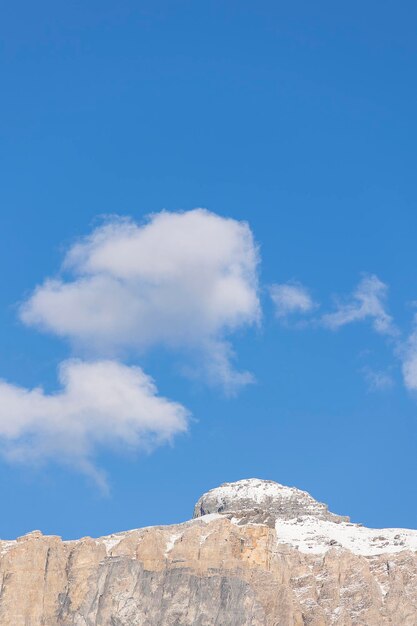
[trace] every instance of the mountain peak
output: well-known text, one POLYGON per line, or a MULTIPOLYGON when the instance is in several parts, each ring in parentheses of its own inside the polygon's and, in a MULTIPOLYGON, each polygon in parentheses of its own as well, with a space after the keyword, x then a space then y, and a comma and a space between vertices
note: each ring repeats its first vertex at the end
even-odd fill
POLYGON ((239 524, 250 523, 263 523, 273 527, 278 519, 287 520, 307 516, 338 523, 343 522, 348 522, 349 518, 337 515, 328 511, 327 505, 317 501, 308 493, 297 488, 285 486, 273 481, 251 478, 223 484, 219 487, 211 490, 201 496, 194 508, 194 517, 198 517, 208 514, 217 513, 232 518, 239 524))

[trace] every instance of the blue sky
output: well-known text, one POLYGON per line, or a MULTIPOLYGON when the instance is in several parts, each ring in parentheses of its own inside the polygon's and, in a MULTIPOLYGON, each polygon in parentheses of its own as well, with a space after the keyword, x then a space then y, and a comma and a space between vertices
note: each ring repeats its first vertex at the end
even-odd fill
MULTIPOLYGON (((0 102, 1 215, 0 376, 11 385, 29 389, 42 385, 45 395, 59 391, 58 365, 70 358, 97 359, 90 346, 22 322, 21 307, 48 276, 71 282, 75 276, 58 274, 65 255, 79 237, 88 236, 102 224, 101 215, 118 214, 142 226, 149 213, 188 211, 200 206, 220 217, 247 222, 259 250, 258 280, 261 321, 256 325, 253 310, 235 332, 220 331, 233 346, 238 371, 249 371, 257 381, 230 394, 219 384, 213 384, 205 370, 190 378, 183 370, 198 369, 181 348, 172 350, 163 344, 110 356, 126 367, 137 366, 154 379, 161 395, 184 406, 192 415, 186 431, 148 453, 127 449, 126 445, 95 447, 95 465, 107 474, 108 496, 74 461, 62 463, 59 452, 43 458, 10 460, 9 441, 1 440, 0 491, 7 514, 1 518, 0 537, 14 537, 36 528, 66 537, 102 534, 149 524, 174 522, 188 518, 200 493, 225 481, 255 476, 305 488, 336 511, 373 526, 415 526, 416 515, 417 407, 413 382, 404 378, 405 352, 412 334, 417 288, 415 145, 416 66, 415 5, 410 2, 333 3, 213 2, 206 4, 186 2, 16 2, 6 6, 0 23, 2 95, 0 102), (351 296, 364 276, 376 276, 387 288, 380 301, 396 332, 374 332, 375 314, 332 330, 322 317, 353 301, 351 296), (278 319, 269 291, 272 283, 304 287, 316 306, 278 319)), ((33 428, 22 431, 20 443, 32 443, 33 428)))

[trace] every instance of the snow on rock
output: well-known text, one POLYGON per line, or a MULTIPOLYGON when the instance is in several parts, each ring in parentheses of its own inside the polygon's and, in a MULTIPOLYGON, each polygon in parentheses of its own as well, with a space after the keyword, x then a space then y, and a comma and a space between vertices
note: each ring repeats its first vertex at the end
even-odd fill
POLYGON ((175 533, 169 536, 166 546, 166 549, 164 554, 166 558, 168 555, 174 547, 176 542, 182 537, 183 533, 181 532, 179 533, 175 533))
POLYGON ((326 505, 317 501, 306 492, 292 487, 287 487, 271 481, 256 479, 246 479, 233 483, 226 483, 204 494, 197 503, 194 510, 194 517, 199 517, 208 513, 233 514, 233 518, 240 519, 241 523, 264 523, 274 527, 276 518, 289 519, 303 515, 311 515, 321 519, 337 521, 349 521, 349 518, 336 515, 329 512, 326 505))
POLYGON ((307 516, 307 517, 290 520, 276 520, 277 542, 288 544, 305 553, 316 554, 323 554, 332 548, 343 548, 357 555, 370 556, 392 553, 408 550, 417 551, 417 531, 405 529, 373 529, 350 523, 336 523, 307 516))
MULTIPOLYGON (((107 554, 110 554, 113 549, 119 545, 122 540, 126 537, 126 533, 113 533, 115 534, 108 535, 94 541, 98 544, 102 544, 105 546, 107 554)), ((69 541, 65 543, 70 543, 69 541)))
POLYGON ((8 551, 16 545, 16 541, 15 540, 7 541, 6 540, 2 540, 1 542, 0 540, 0 555, 6 554, 8 551))
POLYGON ((226 483, 204 494, 198 501, 194 510, 194 517, 199 519, 210 518, 215 514, 227 517, 233 524, 265 524, 276 529, 278 543, 289 545, 304 553, 313 554, 323 554, 331 549, 346 549, 357 555, 370 556, 400 552, 406 550, 417 551, 417 531, 402 529, 370 529, 357 524, 350 523, 349 518, 331 513, 326 505, 317 501, 309 494, 296 488, 284 486, 275 482, 256 479, 246 479, 233 483, 226 483))

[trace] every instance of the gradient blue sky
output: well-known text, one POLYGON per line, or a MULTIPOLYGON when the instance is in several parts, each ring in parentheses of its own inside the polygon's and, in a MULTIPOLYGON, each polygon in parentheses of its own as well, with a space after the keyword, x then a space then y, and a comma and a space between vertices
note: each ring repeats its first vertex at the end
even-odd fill
POLYGON ((110 496, 104 496, 82 474, 53 462, 39 468, 0 462, 0 494, 5 512, 0 521, 0 537, 15 537, 35 528, 70 538, 186 519, 200 493, 223 482, 254 476, 304 488, 338 512, 373 526, 416 526, 417 401, 403 383, 398 358, 390 341, 372 331, 369 320, 331 331, 318 325, 302 329, 277 322, 266 286, 295 279, 308 287, 324 313, 332 309, 332 296, 352 293, 364 272, 377 275, 390 288, 387 306, 404 338, 412 332, 413 301, 417 300, 416 121, 417 6, 412 2, 208 2, 16 1, 3 6, 0 28, 1 97, 0 102, 1 215, 0 376, 17 385, 57 389, 56 365, 72 353, 67 343, 26 327, 18 320, 18 306, 38 283, 57 272, 65 251, 75 238, 90 232, 101 214, 118 213, 141 221, 147 213, 205 207, 220 215, 248 221, 261 250, 262 327, 237 333, 233 341, 240 367, 252 371, 257 381, 234 397, 181 375, 176 359, 161 351, 150 351, 139 364, 154 377, 162 394, 186 405, 195 417, 187 434, 145 456, 102 451, 98 460, 109 476, 110 496), (372 370, 389 374, 393 384, 375 391, 364 373, 372 370))

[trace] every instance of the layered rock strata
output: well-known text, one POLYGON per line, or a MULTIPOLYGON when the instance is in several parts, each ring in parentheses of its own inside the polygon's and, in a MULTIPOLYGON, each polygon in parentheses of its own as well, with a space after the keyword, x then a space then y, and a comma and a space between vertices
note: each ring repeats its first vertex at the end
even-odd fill
POLYGON ((45 536, 36 531, 17 540, 0 542, 0 626, 385 626, 417 626, 417 531, 397 529, 372 530, 349 522, 348 518, 335 515, 305 492, 266 481, 251 479, 223 485, 202 496, 196 505, 193 519, 183 524, 144 528, 97 539, 85 538, 75 541, 62 541, 59 537, 45 536))

